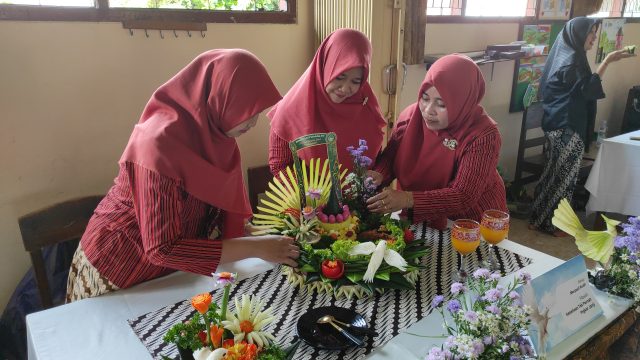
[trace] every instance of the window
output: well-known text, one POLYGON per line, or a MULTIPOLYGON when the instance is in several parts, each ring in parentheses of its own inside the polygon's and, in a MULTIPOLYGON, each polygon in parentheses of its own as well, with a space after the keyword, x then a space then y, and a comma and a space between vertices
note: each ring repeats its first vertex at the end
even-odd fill
POLYGON ((597 13, 590 15, 590 17, 622 17, 622 11, 624 4, 624 0, 604 0, 600 9, 597 13))
POLYGON ((624 12, 624 17, 640 17, 640 0, 626 0, 626 2, 624 12))
POLYGON ((490 17, 528 17, 535 16, 536 0, 443 0, 427 0, 427 15, 456 15, 490 17))
POLYGON ((434 15, 462 15, 462 0, 427 0, 427 16, 434 15))
POLYGON ((137 21, 150 21, 158 23, 177 22, 185 23, 194 22, 204 23, 208 22, 267 23, 296 23, 296 8, 297 0, 14 0, 10 1, 0 0, 0 20, 69 21, 112 21, 116 22, 137 21))

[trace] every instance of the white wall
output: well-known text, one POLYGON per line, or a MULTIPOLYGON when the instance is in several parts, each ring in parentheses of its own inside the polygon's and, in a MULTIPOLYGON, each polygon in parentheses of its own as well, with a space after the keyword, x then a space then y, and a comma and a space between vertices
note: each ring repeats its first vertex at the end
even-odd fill
MULTIPOLYGON (((306 1, 298 1, 298 24, 289 25, 269 24, 209 24, 204 39, 197 32, 190 38, 182 31, 177 39, 168 31, 161 40, 157 31, 149 31, 150 39, 138 30, 133 37, 118 23, 52 22, 18 22, 0 21, 0 122, 0 165, 0 249, 0 307, 4 307, 13 290, 30 265, 29 258, 22 245, 17 220, 19 216, 57 202, 84 195, 106 193, 117 173, 117 161, 142 110, 153 91, 201 52, 215 48, 244 48, 256 54, 264 63, 282 94, 286 92, 308 65, 313 53, 312 20, 312 5, 306 1)), ((239 139, 244 167, 267 163, 268 121, 264 116, 256 128, 239 139)))
MULTIPOLYGON (((500 161, 500 166, 504 168, 509 178, 513 177, 515 169, 521 123, 522 112, 509 113, 512 84, 515 62, 508 61, 491 64, 479 65, 486 79, 486 93, 482 104, 490 116, 497 121, 503 138, 500 161)), ((441 54, 482 50, 491 44, 503 44, 517 40, 518 24, 426 24, 425 54, 441 54)), ((620 128, 628 91, 632 86, 640 84, 640 56, 610 65, 603 79, 603 85, 607 98, 598 102, 597 125, 601 119, 608 119, 610 135, 618 133, 620 128)), ((426 73, 424 65, 409 66, 407 82, 401 95, 403 108, 417 100, 420 85, 426 73)), ((624 29, 624 44, 640 44, 640 23, 628 23, 624 29)), ((595 47, 588 55, 592 69, 595 70, 595 47)))

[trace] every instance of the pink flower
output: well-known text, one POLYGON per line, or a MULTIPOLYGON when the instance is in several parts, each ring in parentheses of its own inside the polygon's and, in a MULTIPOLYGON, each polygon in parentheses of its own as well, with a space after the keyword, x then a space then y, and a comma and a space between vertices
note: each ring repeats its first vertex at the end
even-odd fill
POLYGON ((321 198, 322 193, 322 189, 317 189, 309 188, 309 189, 306 193, 306 195, 310 197, 312 199, 317 200, 321 198))

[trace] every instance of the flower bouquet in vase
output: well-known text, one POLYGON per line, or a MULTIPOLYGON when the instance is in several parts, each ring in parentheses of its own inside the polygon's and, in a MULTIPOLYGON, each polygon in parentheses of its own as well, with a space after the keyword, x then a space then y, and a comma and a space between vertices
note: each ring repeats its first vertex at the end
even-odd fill
POLYGON ((640 217, 630 217, 626 223, 620 225, 619 221, 610 219, 603 215, 607 229, 603 231, 589 231, 584 228, 567 200, 563 198, 555 212, 551 223, 574 237, 578 248, 583 255, 597 261, 598 265, 594 275, 589 278, 598 289, 633 300, 636 304, 640 303, 640 217), (619 224, 623 231, 623 235, 618 235, 618 228, 619 224))
POLYGON ((209 360, 288 360, 292 359, 299 343, 297 342, 286 349, 276 344, 276 340, 272 334, 265 329, 274 319, 270 309, 263 309, 264 302, 257 297, 246 295, 234 299, 234 311, 228 311, 229 290, 235 281, 236 274, 221 272, 213 275, 217 284, 223 286, 223 295, 221 305, 212 302, 211 293, 205 293, 194 296, 191 300, 191 304, 196 311, 192 317, 183 323, 172 326, 162 339, 166 342, 175 344, 182 359, 209 360))
POLYGON ((254 234, 281 234, 294 237, 301 250, 297 269, 283 267, 282 272, 294 286, 306 287, 311 291, 326 292, 338 297, 359 298, 389 289, 413 289, 420 265, 419 259, 427 253, 423 239, 415 239, 406 222, 368 212, 365 201, 375 193, 376 188, 366 171, 372 160, 363 155, 366 150, 366 141, 360 139, 358 147, 348 147, 352 158, 354 171, 348 174, 346 170, 341 172, 337 157, 335 133, 308 134, 289 143, 294 159, 294 169, 288 167, 269 182, 269 189, 258 207, 258 213, 254 215, 253 225, 258 229, 254 234), (320 159, 311 159, 308 163, 299 159, 297 155, 298 150, 315 145, 327 145, 328 157, 321 165, 320 159))
POLYGON ((515 281, 507 287, 499 286, 500 273, 481 268, 477 270, 464 283, 454 282, 451 287, 452 299, 445 303, 443 295, 435 296, 431 305, 440 312, 443 318, 443 325, 447 332, 443 346, 432 348, 425 359, 430 360, 469 359, 489 360, 512 360, 532 358, 534 351, 528 339, 525 335, 530 322, 531 308, 523 303, 515 289, 519 285, 528 283, 532 277, 525 273, 520 273, 515 281), (446 311, 450 317, 445 317, 446 311))

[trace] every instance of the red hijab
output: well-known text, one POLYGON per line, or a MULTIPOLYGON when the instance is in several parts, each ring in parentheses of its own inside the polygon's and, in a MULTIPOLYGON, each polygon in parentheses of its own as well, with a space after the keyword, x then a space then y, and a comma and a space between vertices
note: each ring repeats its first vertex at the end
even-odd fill
POLYGON ((168 177, 182 181, 185 191, 204 202, 225 211, 225 238, 234 237, 242 234, 243 220, 251 216, 251 208, 248 201, 243 180, 240 153, 235 139, 225 136, 226 132, 276 103, 281 98, 262 63, 250 52, 238 49, 209 50, 196 58, 171 79, 155 91, 145 108, 139 122, 135 127, 120 162, 133 162, 168 177))
MULTIPOLYGON (((381 148, 383 137, 382 129, 385 125, 377 100, 367 80, 371 58, 371 44, 365 35, 353 29, 338 29, 325 39, 317 51, 312 62, 305 72, 284 97, 269 113, 272 129, 279 137, 286 141, 291 141, 301 136, 313 133, 333 132, 337 133, 337 148, 340 163, 352 170, 353 163, 346 147, 351 146, 357 147, 359 139, 367 140, 368 150, 365 155, 373 159, 381 148), (326 86, 339 75, 355 67, 363 67, 363 80, 359 91, 339 104, 332 102, 325 90, 326 86)), ((300 159, 327 158, 327 152, 324 147, 317 146, 300 151, 300 159)))
POLYGON ((433 86, 438 90, 445 104, 448 114, 448 128, 438 131, 427 129, 417 102, 411 105, 400 115, 399 121, 409 121, 397 152, 394 164, 394 171, 402 189, 410 191, 425 191, 446 188, 455 177, 458 162, 466 147, 470 143, 480 134, 490 127, 496 127, 495 122, 487 115, 479 104, 485 92, 485 82, 478 66, 469 58, 462 55, 455 54, 445 56, 435 62, 428 71, 419 91, 419 99, 426 90, 433 86), (452 139, 458 143, 453 150, 444 145, 447 140, 450 145, 452 139))

